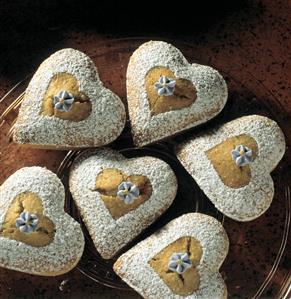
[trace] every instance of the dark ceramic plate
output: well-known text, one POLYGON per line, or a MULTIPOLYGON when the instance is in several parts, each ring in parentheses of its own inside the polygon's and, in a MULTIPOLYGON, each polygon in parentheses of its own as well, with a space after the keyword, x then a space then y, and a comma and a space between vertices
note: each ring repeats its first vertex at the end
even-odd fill
MULTIPOLYGON (((287 298, 290 281, 287 251, 286 247, 290 223, 290 171, 286 171, 290 162, 286 156, 272 174, 275 184, 275 197, 269 210, 257 220, 245 223, 239 223, 225 217, 219 212, 215 208, 184 169, 174 155, 173 147, 187 137, 203 130, 243 115, 258 114, 267 116, 277 121, 283 130, 287 132, 288 119, 285 110, 269 91, 257 80, 248 73, 247 86, 228 75, 238 66, 232 65, 226 69, 220 70, 227 82, 229 90, 229 100, 222 113, 217 117, 209 122, 166 141, 137 150, 133 146, 128 125, 121 136, 110 147, 117 149, 127 157, 133 157, 145 155, 154 156, 164 160, 170 164, 177 175, 179 184, 178 194, 171 208, 133 242, 129 247, 146 237, 171 220, 185 213, 197 211, 214 216, 222 222, 229 236, 230 242, 230 249, 229 254, 221 270, 227 285, 230 298, 264 298, 271 294, 279 298, 287 298)), ((38 165, 46 167, 58 173, 64 184, 67 185, 68 170, 72 161, 80 152, 72 152, 41 150, 21 148, 11 142, 11 133, 13 126, 23 94, 31 76, 30 75, 11 90, 0 102, 7 107, 0 120, 0 143, 1 147, 0 160, 1 169, 0 178, 0 184, 16 170, 24 166, 38 165)), ((145 39, 123 39, 112 41, 92 53, 88 53, 98 67, 101 78, 105 85, 117 93, 126 103, 125 80, 126 65, 131 54, 145 39)), ((112 267, 114 260, 104 261, 96 251, 68 191, 65 210, 82 224, 86 240, 85 252, 77 268, 90 279, 110 287, 121 289, 130 289, 113 272, 112 267)), ((207 64, 208 60, 195 56, 194 48, 190 45, 183 43, 170 41, 180 48, 190 62, 194 62, 207 64)), ((291 136, 286 136, 289 145, 291 136)))

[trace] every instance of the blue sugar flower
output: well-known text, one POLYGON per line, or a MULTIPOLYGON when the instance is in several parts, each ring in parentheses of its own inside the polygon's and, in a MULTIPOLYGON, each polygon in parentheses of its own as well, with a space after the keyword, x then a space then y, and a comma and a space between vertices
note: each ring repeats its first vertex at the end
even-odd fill
POLYGON ((36 231, 38 224, 39 220, 37 216, 26 211, 23 211, 16 220, 16 226, 21 232, 26 233, 31 233, 35 231, 36 231))
POLYGON ((169 96, 173 95, 175 89, 176 81, 169 78, 165 76, 161 76, 157 82, 155 84, 155 89, 156 89, 159 96, 169 96))
POLYGON ((140 195, 140 192, 137 186, 136 186, 130 182, 122 182, 118 187, 118 189, 117 196, 121 199, 127 204, 132 204, 136 198, 140 195))
POLYGON ((251 163, 253 159, 253 153, 251 149, 243 145, 238 145, 231 153, 233 159, 239 167, 245 166, 251 163))
POLYGON ((54 108, 58 110, 63 112, 67 112, 71 109, 74 102, 74 98, 73 95, 66 91, 61 91, 56 95, 54 97, 54 108))
POLYGON ((179 275, 183 274, 186 270, 192 267, 192 263, 191 261, 188 253, 173 253, 170 258, 168 266, 168 269, 179 274, 179 275))

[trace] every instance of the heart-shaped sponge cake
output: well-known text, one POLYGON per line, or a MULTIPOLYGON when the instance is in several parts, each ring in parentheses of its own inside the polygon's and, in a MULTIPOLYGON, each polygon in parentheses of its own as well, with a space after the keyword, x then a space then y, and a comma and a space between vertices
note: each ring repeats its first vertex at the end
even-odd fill
POLYGON ((175 197, 177 189, 177 183, 175 175, 169 165, 163 161, 153 157, 141 157, 128 159, 118 152, 108 149, 94 150, 96 151, 88 150, 82 153, 73 164, 70 174, 70 190, 74 200, 78 207, 82 218, 90 234, 96 248, 103 258, 110 259, 123 247, 137 236, 166 210, 171 204, 175 197))
POLYGON ((239 221, 249 221, 258 217, 268 209, 272 201, 274 193, 273 181, 269 173, 274 169, 281 159, 285 151, 285 142, 283 133, 277 124, 266 117, 255 115, 238 118, 213 130, 192 138, 184 143, 178 148, 177 155, 179 159, 186 169, 192 176, 206 195, 220 211, 229 217, 239 221))
POLYGON ((166 226, 132 248, 120 257, 116 262, 114 266, 115 272, 129 285, 145 298, 150 299, 162 298, 173 299, 185 298, 194 299, 208 299, 212 298, 221 299, 227 298, 227 289, 219 272, 219 269, 227 254, 229 245, 228 238, 221 224, 215 219, 209 216, 198 213, 188 213, 170 222, 166 226))
POLYGON ((19 170, 7 179, 0 188, 0 266, 10 269, 37 275, 50 276, 56 276, 67 272, 74 268, 80 259, 83 252, 84 244, 84 239, 80 225, 64 212, 64 203, 65 193, 63 185, 57 176, 49 170, 39 167, 27 167, 19 170))
POLYGON ((34 75, 27 88, 14 129, 14 141, 21 144, 25 144, 36 147, 59 149, 90 147, 98 147, 109 143, 117 138, 123 130, 126 118, 124 106, 119 97, 109 90, 105 88, 99 78, 97 70, 91 59, 85 54, 73 49, 64 49, 56 52, 42 63, 34 75))
POLYGON ((150 41, 140 46, 133 54, 130 59, 127 71, 127 96, 129 113, 131 124, 134 143, 138 146, 142 146, 165 138, 205 122, 217 115, 223 108, 227 100, 227 87, 225 82, 221 75, 217 71, 210 67, 197 64, 190 64, 178 49, 167 43, 159 41, 150 41))

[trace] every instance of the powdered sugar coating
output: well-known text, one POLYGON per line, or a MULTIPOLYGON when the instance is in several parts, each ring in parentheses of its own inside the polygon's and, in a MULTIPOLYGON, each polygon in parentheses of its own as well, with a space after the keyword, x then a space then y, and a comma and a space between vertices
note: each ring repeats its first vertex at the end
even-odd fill
POLYGON ((80 211, 82 218, 86 225, 96 248, 103 258, 111 258, 123 247, 142 232, 142 231, 162 214, 171 204, 175 197, 177 189, 177 183, 175 175, 169 165, 163 161, 152 157, 143 157, 127 159, 118 152, 108 149, 93 150, 85 151, 83 155, 75 161, 71 169, 69 182, 72 195, 80 211), (115 168, 120 170, 129 175, 145 175, 149 180, 152 187, 152 193, 149 199, 134 210, 115 220, 114 220, 101 198, 101 194, 95 190, 97 176, 103 170, 109 168, 115 168))
POLYGON ((270 173, 276 166, 284 155, 285 149, 285 141, 283 133, 277 124, 273 121, 265 117, 256 115, 252 115, 239 118, 208 132, 192 138, 179 147, 177 154, 179 159, 186 169, 193 177, 209 199, 215 204, 216 208, 229 217, 239 221, 249 221, 258 217, 268 209, 272 201, 274 193, 274 186, 270 173), (247 134, 256 140, 258 147, 258 157, 249 165, 251 170, 251 179, 248 185, 243 187, 234 189, 227 186, 223 183, 211 162, 206 155, 206 151, 229 138, 240 135, 241 134, 247 134))
POLYGON ((11 269, 23 272, 40 275, 51 276, 59 275, 69 271, 77 264, 81 257, 84 247, 84 237, 80 225, 64 212, 64 202, 65 194, 64 187, 58 177, 53 173, 45 168, 37 167, 26 167, 17 171, 6 180, 0 188, 0 230, 1 230, 6 213, 12 202, 17 195, 26 192, 31 192, 36 194, 42 200, 44 216, 49 217, 54 224, 56 230, 53 241, 49 245, 42 247, 34 247, 21 242, 0 236, 0 266, 11 269))
POLYGON ((166 226, 132 248, 120 257, 114 265, 115 272, 128 284, 145 298, 150 299, 162 298, 173 299, 191 299, 226 298, 227 292, 226 287, 222 278, 218 271, 228 252, 229 244, 228 238, 221 224, 215 219, 209 216, 198 213, 188 213, 170 222, 166 226), (203 252, 200 263, 197 268, 200 276, 200 280, 199 289, 190 295, 186 296, 175 295, 154 270, 149 263, 151 259, 169 245, 181 237, 192 237, 199 241, 203 252))
POLYGON ((136 145, 140 146, 160 140, 189 128, 196 126, 209 120, 219 113, 223 108, 227 100, 227 86, 222 76, 217 71, 210 67, 197 64, 189 64, 185 58, 179 50, 173 46, 167 43, 159 41, 150 41, 140 46, 133 54, 130 59, 127 71, 127 97, 133 137, 136 145), (197 98, 191 106, 182 109, 170 111, 156 115, 151 116, 149 103, 145 85, 145 78, 147 73, 153 68, 159 66, 170 68, 176 77, 191 80, 197 91, 197 98))
POLYGON ((126 119, 125 110, 124 106, 119 97, 109 90, 105 88, 99 78, 97 70, 91 59, 85 54, 73 49, 63 49, 53 54, 41 64, 37 71, 28 85, 23 102, 20 109, 14 132, 14 141, 20 143, 60 148, 68 148, 93 147, 105 145, 114 140, 120 135, 124 127, 126 119), (92 112, 85 120, 78 122, 42 115, 41 112, 43 99, 52 77, 59 73, 68 73, 75 76, 79 84, 79 90, 87 95, 92 105, 92 112))

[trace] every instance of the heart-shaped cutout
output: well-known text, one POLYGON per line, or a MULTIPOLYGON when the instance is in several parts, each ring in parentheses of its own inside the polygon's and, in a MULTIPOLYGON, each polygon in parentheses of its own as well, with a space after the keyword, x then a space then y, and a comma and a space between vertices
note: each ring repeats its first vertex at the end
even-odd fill
POLYGON ((147 74, 145 78, 145 82, 146 90, 148 95, 148 99, 150 106, 151 115, 155 115, 169 111, 182 109, 188 107, 193 104, 197 96, 196 90, 192 82, 188 80, 184 79, 176 78, 174 74, 170 69, 163 67, 153 67, 147 74), (175 87, 173 95, 167 96, 160 96, 157 92, 155 87, 155 83, 159 81, 162 76, 175 80, 175 87))
POLYGON ((25 94, 14 129, 13 139, 17 143, 41 148, 64 149, 90 147, 99 147, 111 142, 117 138, 123 130, 126 119, 125 108, 119 97, 109 90, 105 88, 99 78, 97 70, 91 59, 83 53, 73 49, 63 49, 53 54, 41 64, 31 80, 26 90, 25 94))
POLYGON ((225 185, 231 188, 240 188, 248 185, 251 179, 251 170, 249 165, 246 165, 243 167, 238 166, 234 161, 230 152, 240 145, 243 145, 252 150, 252 162, 255 160, 258 154, 258 146, 256 140, 250 136, 243 134, 241 135, 232 137, 227 139, 219 144, 208 150, 206 152, 207 157, 211 162, 214 168, 225 185))
POLYGON ((274 169, 281 159, 285 151, 285 142, 283 133, 277 124, 273 121, 265 117, 256 115, 240 117, 209 132, 204 133, 190 139, 178 148, 177 155, 179 159, 186 169, 193 177, 209 199, 213 202, 217 209, 229 217, 239 221, 249 221, 258 217, 268 209, 272 201, 274 193, 273 181, 269 173, 274 169))
POLYGON ((177 183, 175 175, 168 164, 156 158, 150 157, 143 157, 127 159, 122 155, 115 151, 108 149, 93 150, 88 150, 82 153, 73 164, 70 174, 70 190, 86 226, 97 250, 106 259, 111 258, 123 247, 137 236, 163 213, 171 204, 175 197, 177 189, 177 183))
POLYGON ((111 215, 115 220, 135 209, 149 199, 152 193, 152 188, 149 180, 146 176, 142 175, 126 175, 123 171, 113 168, 105 169, 97 176, 96 183, 96 190, 101 194, 101 198, 109 211, 111 215), (139 192, 139 196, 131 203, 126 203, 118 197, 118 187, 123 182, 129 182, 133 184, 138 188, 139 192))
POLYGON ((189 64, 185 58, 179 50, 173 46, 167 43, 159 41, 150 41, 140 46, 133 54, 130 59, 127 71, 127 96, 129 113, 134 143, 138 146, 142 146, 168 137, 175 134, 196 126, 209 120, 218 114, 223 108, 227 100, 227 87, 225 82, 221 75, 211 67, 195 64, 189 64))
POLYGON ((55 174, 48 170, 40 167, 27 167, 19 170, 9 177, 0 188, 0 266, 6 268, 37 275, 50 276, 60 275, 69 271, 77 264, 80 259, 83 252, 84 244, 84 239, 80 225, 64 212, 64 205, 65 191, 61 182, 55 174))
POLYGON ((74 76, 70 74, 66 73, 59 73, 54 75, 51 80, 43 100, 42 114, 46 116, 54 116, 66 120, 77 122, 84 120, 89 116, 92 110, 92 106, 91 102, 86 94, 80 91, 78 82, 74 76), (63 89, 74 96, 74 101, 70 110, 68 111, 63 111, 59 110, 54 107, 54 96, 60 93, 63 89))
POLYGON ((150 265, 155 271, 172 290, 176 295, 186 296, 191 294, 199 288, 200 279, 199 272, 197 268, 200 262, 203 253, 202 248, 200 242, 192 237, 182 237, 169 245, 151 259, 149 263, 150 265), (175 271, 169 270, 169 261, 174 253, 186 253, 189 257, 189 261, 191 262, 191 266, 188 270, 181 274, 179 274, 175 271))
POLYGON ((41 199, 35 194, 30 192, 25 192, 17 195, 13 200, 11 204, 6 213, 2 227, 0 231, 0 236, 6 237, 35 247, 41 247, 49 245, 53 241, 55 233, 55 225, 48 217, 44 216, 43 211, 43 207, 41 199), (23 212, 28 212, 28 213, 36 215, 38 220, 38 224, 36 230, 31 233, 26 233, 21 231, 16 225, 17 220, 23 212))
POLYGON ((121 256, 116 262, 114 266, 114 270, 121 278, 141 295, 145 298, 153 299, 160 298, 181 298, 186 297, 190 299, 199 298, 203 299, 214 298, 227 298, 227 290, 223 280, 219 273, 219 269, 227 254, 229 246, 228 238, 221 224, 215 219, 209 216, 197 213, 190 213, 182 216, 170 222, 166 226, 132 248, 121 256))

